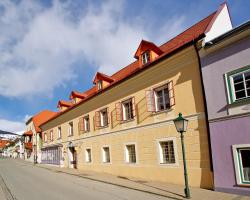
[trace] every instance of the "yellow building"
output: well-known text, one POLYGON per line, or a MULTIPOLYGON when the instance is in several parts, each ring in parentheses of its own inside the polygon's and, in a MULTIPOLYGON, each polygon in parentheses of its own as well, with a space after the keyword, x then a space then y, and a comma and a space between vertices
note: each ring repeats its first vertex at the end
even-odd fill
POLYGON ((197 46, 200 46, 206 35, 212 34, 213 26, 223 9, 220 9, 163 45, 158 46, 151 42, 142 40, 135 54, 136 61, 111 76, 97 72, 92 83, 96 84, 88 91, 81 93, 75 91, 70 94, 71 102, 59 101, 58 106, 60 110, 57 115, 41 125, 44 142, 42 152, 42 163, 56 164, 65 167, 104 172, 119 176, 130 177, 135 177, 143 179, 161 181, 178 184, 184 184, 180 135, 176 131, 173 121, 177 116, 179 112, 183 112, 184 117, 189 120, 188 130, 185 134, 185 142, 188 172, 190 185, 205 188, 213 188, 207 126, 202 87, 201 83, 199 59, 197 55, 197 46))

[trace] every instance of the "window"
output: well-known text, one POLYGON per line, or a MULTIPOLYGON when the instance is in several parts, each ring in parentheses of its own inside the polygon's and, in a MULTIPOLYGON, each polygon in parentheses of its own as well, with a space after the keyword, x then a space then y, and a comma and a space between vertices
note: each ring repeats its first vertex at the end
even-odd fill
POLYGON ((237 101, 248 98, 250 97, 250 66, 248 66, 246 67, 233 72, 228 73, 227 75, 229 92, 230 93, 231 103, 237 101), (237 71, 242 70, 239 72, 237 71))
POLYGON ((135 117, 135 98, 133 98, 135 97, 131 98, 127 100, 120 102, 116 103, 115 107, 116 111, 116 117, 117 121, 126 121, 133 120, 135 117))
POLYGON ((90 130, 90 125, 89 116, 85 116, 83 119, 84 125, 84 130, 85 132, 89 132, 90 130))
POLYGON ((132 99, 128 99, 130 100, 127 100, 123 102, 122 103, 123 119, 124 120, 130 120, 134 119, 134 105, 132 101, 132 99))
POLYGON ((143 65, 149 62, 150 62, 150 53, 151 52, 147 51, 143 53, 142 56, 142 63, 143 65))
POLYGON ((157 89, 156 88, 154 92, 155 94, 155 99, 156 111, 160 111, 165 110, 170 108, 170 103, 169 94, 167 86, 164 86, 164 87, 157 89))
POLYGON ((50 141, 53 141, 53 130, 51 130, 50 133, 50 141))
POLYGON ((91 149, 89 148, 85 150, 85 161, 89 163, 92 162, 91 151, 91 149))
POLYGON ((170 141, 161 141, 159 142, 160 152, 160 163, 163 164, 172 164, 176 162, 175 157, 174 144, 172 140, 168 140, 170 141))
POLYGON ((47 133, 44 133, 44 142, 47 142, 48 138, 47 137, 47 133))
POLYGON ((69 132, 68 130, 68 136, 73 136, 73 122, 70 122, 69 125, 69 130, 68 128, 69 132))
POLYGON ((173 81, 169 81, 168 83, 160 87, 146 91, 146 96, 147 110, 150 112, 157 112, 167 110, 171 108, 171 107, 175 105, 174 91, 173 88, 173 81))
POLYGON ((58 131, 57 129, 58 135, 58 139, 61 139, 61 127, 58 127, 58 131))
POLYGON ((97 83, 98 91, 102 90, 103 86, 103 84, 102 80, 99 80, 97 83))
POLYGON ((127 163, 136 163, 136 151, 135 144, 128 144, 130 145, 126 145, 125 151, 126 155, 125 155, 126 157, 125 158, 127 163))
POLYGON ((250 184, 250 145, 233 145, 234 163, 235 164, 236 176, 237 184, 250 184))
POLYGON ((104 109, 103 109, 99 111, 98 110, 95 114, 94 120, 95 124, 95 127, 104 127, 108 126, 108 109, 106 108, 104 109))
POLYGON ((106 163, 110 163, 110 148, 108 147, 103 147, 102 151, 103 157, 103 162, 106 163))
POLYGON ((83 132, 89 132, 90 130, 90 126, 89 115, 79 118, 79 134, 81 134, 83 132))
POLYGON ((100 115, 101 125, 103 127, 108 125, 108 114, 107 109, 104 109, 100 111, 100 115))

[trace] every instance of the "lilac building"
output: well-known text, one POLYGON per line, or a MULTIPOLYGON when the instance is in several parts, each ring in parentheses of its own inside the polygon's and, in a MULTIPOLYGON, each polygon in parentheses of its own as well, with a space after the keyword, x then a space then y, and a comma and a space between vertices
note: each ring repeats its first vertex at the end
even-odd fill
POLYGON ((246 195, 250 195, 250 21, 247 22, 212 40, 206 43, 204 47, 199 52, 201 60, 202 75, 207 105, 208 120, 210 132, 211 146, 214 176, 214 184, 215 190, 219 191, 246 195))

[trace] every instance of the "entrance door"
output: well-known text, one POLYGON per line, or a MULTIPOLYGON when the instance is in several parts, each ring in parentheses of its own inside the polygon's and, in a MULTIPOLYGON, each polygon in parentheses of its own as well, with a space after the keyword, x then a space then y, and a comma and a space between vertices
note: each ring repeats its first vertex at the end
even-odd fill
POLYGON ((73 162, 72 165, 73 163, 73 168, 77 169, 77 153, 74 147, 72 149, 73 158, 73 162))

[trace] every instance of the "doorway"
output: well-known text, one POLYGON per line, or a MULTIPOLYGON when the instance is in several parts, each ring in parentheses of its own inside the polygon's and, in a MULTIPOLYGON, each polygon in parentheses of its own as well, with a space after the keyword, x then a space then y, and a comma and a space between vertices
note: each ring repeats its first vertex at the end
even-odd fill
POLYGON ((75 147, 69 147, 69 154, 70 168, 78 169, 77 168, 77 153, 75 149, 75 147))

